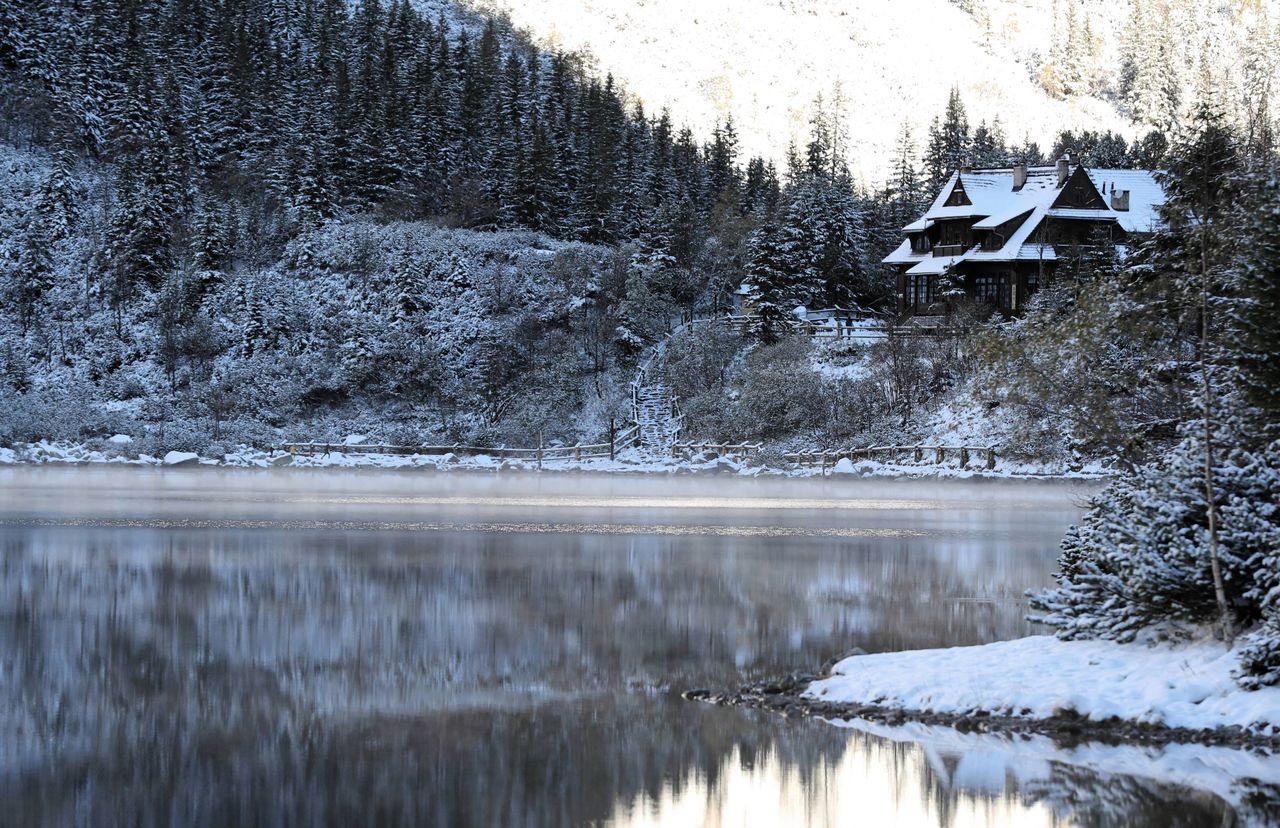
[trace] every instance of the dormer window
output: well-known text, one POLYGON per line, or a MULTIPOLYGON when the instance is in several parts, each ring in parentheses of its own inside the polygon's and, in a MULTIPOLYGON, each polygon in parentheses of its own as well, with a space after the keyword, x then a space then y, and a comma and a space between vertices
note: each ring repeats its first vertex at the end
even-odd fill
POLYGON ((958 206, 971 206, 972 203, 964 189, 962 180, 957 178, 956 182, 944 205, 949 207, 958 206))

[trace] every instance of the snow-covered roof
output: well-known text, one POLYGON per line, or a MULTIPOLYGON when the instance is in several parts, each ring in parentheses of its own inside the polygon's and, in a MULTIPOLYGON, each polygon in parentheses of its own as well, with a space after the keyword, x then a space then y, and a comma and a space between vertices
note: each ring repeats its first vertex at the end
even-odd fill
POLYGON ((1155 172, 1144 170, 1120 169, 1084 169, 1105 200, 1110 203, 1112 191, 1128 191, 1130 201, 1128 211, 1112 211, 1120 225, 1128 232, 1151 233, 1160 226, 1157 208, 1165 202, 1165 194, 1155 172))
MULTIPOLYGON (((941 260, 1010 261, 1029 258, 1040 259, 1040 245, 1027 245, 1030 237, 1046 217, 1076 220, 1113 221, 1129 232, 1151 232, 1159 226, 1157 208, 1164 202, 1164 193, 1153 171, 1083 168, 1107 206, 1098 209, 1051 207, 1061 193, 1056 166, 1028 167, 1024 186, 1014 190, 1014 168, 984 169, 952 173, 925 214, 904 228, 904 232, 922 232, 940 220, 972 218, 974 230, 992 230, 1021 216, 1026 217, 1009 236, 999 250, 983 250, 977 245, 957 257, 935 257, 941 260), (958 181, 972 204, 945 206, 958 181), (1129 210, 1116 210, 1111 208, 1113 192, 1129 191, 1129 210), (1036 252, 1029 257, 1023 247, 1032 247, 1036 252)), ((905 242, 883 261, 889 264, 914 264, 908 273, 935 273, 943 271, 920 267, 921 263, 932 254, 912 252, 909 242, 905 242)), ((1053 259, 1052 247, 1044 246, 1044 260, 1053 259)))
POLYGON ((1047 201, 1051 202, 1057 191, 1057 173, 1055 167, 1034 167, 1028 169, 1027 180, 1019 190, 1013 190, 1014 169, 1010 168, 988 169, 953 173, 941 189, 930 208, 922 218, 926 220, 971 217, 985 218, 1000 215, 1017 214, 1047 201), (972 204, 963 206, 944 206, 954 187, 958 178, 972 204))
POLYGON ((982 220, 973 225, 973 229, 994 229, 1005 223, 1030 213, 1035 207, 1029 204, 1019 204, 1014 208, 1003 213, 998 213, 982 220))
POLYGON ((1017 252, 1022 245, 1027 242, 1034 230, 1038 227, 1048 211, 1047 207, 1041 205, 1031 208, 1029 217, 1021 223, 1007 239, 1002 247, 996 250, 984 250, 979 246, 975 246, 964 253, 962 258, 979 261, 1010 261, 1017 258, 1017 252))
POLYGON ((1115 221, 1116 217, 1113 212, 1090 208, 1059 208, 1049 208, 1047 215, 1052 218, 1083 219, 1110 221, 1115 221))
POLYGON ((1015 257, 1019 260, 1024 260, 1035 261, 1039 260, 1048 261, 1053 261, 1057 259, 1055 248, 1051 245, 1030 243, 1021 245, 1015 257))
POLYGON ((939 275, 945 272, 953 265, 965 257, 961 256, 928 257, 905 272, 914 275, 939 275))
POLYGON ((894 264, 901 264, 920 261, 924 259, 933 257, 930 252, 917 252, 912 250, 910 240, 907 239, 902 241, 898 248, 883 259, 883 263, 894 264))

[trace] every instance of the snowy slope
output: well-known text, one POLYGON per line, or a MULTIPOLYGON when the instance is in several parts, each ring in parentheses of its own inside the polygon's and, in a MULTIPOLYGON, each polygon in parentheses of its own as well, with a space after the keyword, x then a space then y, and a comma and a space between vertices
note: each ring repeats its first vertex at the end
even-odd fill
POLYGON ((517 27, 527 28, 537 41, 556 47, 593 53, 601 72, 612 72, 652 110, 668 104, 675 118, 705 133, 718 121, 733 115, 746 153, 778 156, 792 139, 802 139, 814 94, 829 94, 838 80, 846 95, 852 159, 857 171, 873 182, 883 177, 902 120, 910 122, 922 147, 929 121, 944 109, 951 84, 959 84, 972 124, 999 116, 1009 138, 1018 143, 1026 136, 1046 144, 1060 128, 1116 129, 1132 134, 1113 106, 1092 98, 1068 102, 1052 100, 1035 82, 1024 56, 1046 48, 1052 32, 1037 29, 1032 11, 1022 8, 1017 31, 1006 16, 995 17, 1006 27, 996 38, 974 17, 947 0, 781 0, 713 0, 692 5, 680 0, 474 0, 473 6, 506 12, 517 27))

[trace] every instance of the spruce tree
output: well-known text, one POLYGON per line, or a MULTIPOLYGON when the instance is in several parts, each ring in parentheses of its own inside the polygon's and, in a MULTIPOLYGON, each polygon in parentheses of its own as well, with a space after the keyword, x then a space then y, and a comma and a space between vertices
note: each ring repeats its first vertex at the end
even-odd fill
POLYGON ((774 344, 785 334, 790 317, 788 303, 794 289, 793 280, 787 269, 787 250, 781 228, 775 224, 765 223, 751 237, 748 244, 746 276, 744 283, 751 308, 751 321, 750 334, 762 344, 774 344))
POLYGON ((1233 378, 1244 403, 1243 415, 1248 425, 1244 435, 1252 445, 1262 445, 1280 438, 1280 242, 1275 231, 1280 224, 1280 179, 1273 174, 1246 193, 1242 215, 1244 241, 1238 245, 1239 259, 1235 266, 1233 295, 1227 306, 1229 357, 1235 368, 1233 378))

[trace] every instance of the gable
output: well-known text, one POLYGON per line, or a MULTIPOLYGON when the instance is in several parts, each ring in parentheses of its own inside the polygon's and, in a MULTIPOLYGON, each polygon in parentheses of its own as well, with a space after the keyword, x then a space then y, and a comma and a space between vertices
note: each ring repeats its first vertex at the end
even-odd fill
POLYGON ((969 197, 959 176, 957 176, 955 183, 943 206, 971 206, 972 202, 969 197))
POLYGON ((1087 173, 1083 166, 1078 166, 1068 178, 1063 187, 1051 206, 1055 208, 1094 209, 1105 210, 1109 208, 1087 173))

